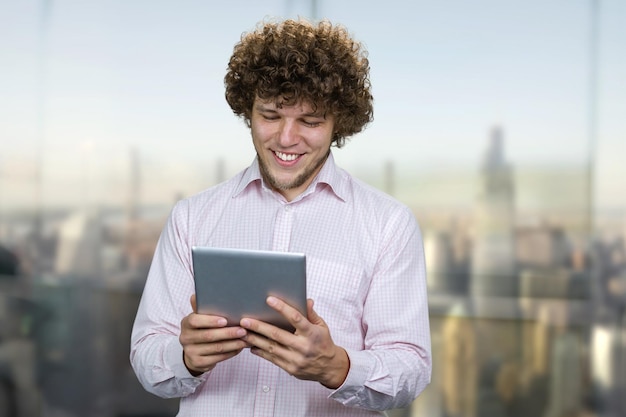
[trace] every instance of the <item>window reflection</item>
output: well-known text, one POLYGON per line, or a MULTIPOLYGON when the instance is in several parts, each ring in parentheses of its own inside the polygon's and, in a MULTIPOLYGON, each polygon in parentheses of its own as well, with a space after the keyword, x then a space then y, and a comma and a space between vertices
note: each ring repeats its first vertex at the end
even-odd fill
MULTIPOLYGON (((127 8, 128 17, 96 2, 102 21, 87 9, 76 12, 86 20, 67 24, 68 2, 29 2, 21 6, 1 5, 0 12, 21 25, 3 25, 10 35, 2 40, 0 85, 5 93, 1 108, 12 117, 1 119, 0 188, 0 416, 175 416, 178 401, 159 399, 143 391, 129 366, 128 355, 130 330, 156 241, 173 201, 229 177, 241 164, 225 151, 203 145, 209 132, 202 124, 216 110, 179 91, 152 90, 163 81, 144 79, 132 67, 140 64, 129 50, 117 49, 125 40, 108 38, 96 29, 105 23, 140 16, 127 8), (92 85, 83 78, 74 84, 71 77, 104 63, 110 67, 91 73, 101 85, 109 85, 108 96, 88 97, 92 85), (124 130, 133 102, 151 106, 124 130), (203 150, 178 156, 173 142, 191 136, 185 146, 203 150), (90 109, 80 114, 73 113, 72 98, 90 109), (184 115, 173 116, 168 112, 176 106, 189 109, 184 115), (85 44, 68 32, 83 32, 85 44), (13 85, 30 86, 18 92, 13 85)), ((444 166, 413 170, 413 163, 367 152, 367 145, 349 144, 341 152, 358 154, 366 163, 345 159, 344 167, 409 204, 422 226, 427 260, 434 366, 432 383, 410 408, 389 413, 396 416, 484 417, 489 416, 626 416, 626 209, 623 185, 614 179, 622 176, 623 131, 615 120, 625 111, 626 101, 615 86, 614 68, 624 68, 612 48, 626 44, 624 32, 615 28, 615 16, 626 17, 626 9, 608 0, 597 16, 606 66, 597 81, 609 97, 597 112, 598 134, 592 138, 599 151, 587 160, 556 159, 536 165, 516 158, 526 139, 519 134, 520 125, 452 118, 439 103, 448 91, 424 97, 447 124, 458 123, 463 142, 471 142, 471 147, 447 148, 440 156, 444 166), (476 154, 472 164, 450 167, 445 160, 457 161, 467 151, 476 154), (476 123, 487 126, 476 135, 476 123)), ((165 48, 159 50, 150 39, 127 34, 151 58, 158 78, 159 54, 179 47, 177 38, 164 36, 161 26, 149 28, 165 48)), ((580 14, 590 21, 601 2, 591 2, 585 10, 564 3, 559 6, 568 16, 580 14)), ((318 1, 318 13, 343 19, 341 6, 318 1)), ((376 93, 383 104, 395 85, 383 79, 376 93)), ((586 148, 581 132, 560 147, 586 148)), ((154 13, 184 14, 173 4, 154 9, 154 13)), ((598 104, 581 92, 577 106, 584 109, 598 104)), ((563 74, 547 70, 543 75, 557 84, 563 74)), ((222 139, 247 138, 245 130, 233 131, 222 139)), ((359 34, 376 46, 377 30, 359 34)), ((250 24, 269 11, 251 10, 250 24)), ((212 9, 193 3, 199 14, 211 15, 212 9)), ((437 146, 436 140, 423 139, 418 147, 437 146)), ((281 1, 268 6, 278 14, 283 13, 281 1)), ((417 166, 425 162, 406 145, 417 166)), ((373 71, 385 64, 371 56, 373 71)), ((590 64, 582 59, 571 66, 587 68, 590 64)), ((459 81, 465 74, 452 72, 447 76, 459 81)), ((194 91, 200 81, 180 86, 194 91)), ((455 7, 445 13, 454 22, 455 7)), ((422 105, 417 92, 412 106, 422 105)), ((454 46, 440 53, 455 55, 454 46)), ((395 135, 378 130, 371 135, 395 135)), ((587 33, 580 28, 580 44, 587 33)), ((211 74, 220 84, 222 74, 211 74)), ((164 16, 150 15, 156 23, 164 16)), ((216 61, 221 51, 211 50, 216 61)), ((170 74, 170 82, 183 77, 170 74)), ((429 14, 428 4, 419 13, 429 14)))

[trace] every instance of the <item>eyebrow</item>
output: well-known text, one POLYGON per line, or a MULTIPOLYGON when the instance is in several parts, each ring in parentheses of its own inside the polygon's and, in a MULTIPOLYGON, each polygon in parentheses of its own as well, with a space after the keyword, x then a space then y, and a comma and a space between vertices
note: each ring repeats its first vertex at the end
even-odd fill
MULTIPOLYGON (((260 112, 271 113, 275 113, 279 112, 276 109, 272 108, 265 107, 262 103, 258 103, 254 105, 255 109, 260 112)), ((326 119, 326 114, 327 113, 318 111, 316 112, 310 112, 301 114, 300 117, 308 117, 321 118, 326 119)))

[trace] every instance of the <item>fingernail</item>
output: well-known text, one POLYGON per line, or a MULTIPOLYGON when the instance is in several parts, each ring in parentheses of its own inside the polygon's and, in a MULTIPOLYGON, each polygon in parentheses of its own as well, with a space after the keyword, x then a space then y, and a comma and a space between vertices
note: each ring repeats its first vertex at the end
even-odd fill
POLYGON ((271 306, 275 306, 277 302, 277 299, 271 296, 267 298, 267 303, 271 306))
POLYGON ((236 332, 237 336, 241 337, 246 335, 246 333, 245 329, 239 328, 236 332))
POLYGON ((225 326, 227 324, 227 320, 224 318, 219 318, 217 322, 217 325, 220 326, 225 326))
POLYGON ((248 319, 242 319, 240 324, 241 324, 242 327, 246 327, 246 328, 250 326, 250 323, 248 319))

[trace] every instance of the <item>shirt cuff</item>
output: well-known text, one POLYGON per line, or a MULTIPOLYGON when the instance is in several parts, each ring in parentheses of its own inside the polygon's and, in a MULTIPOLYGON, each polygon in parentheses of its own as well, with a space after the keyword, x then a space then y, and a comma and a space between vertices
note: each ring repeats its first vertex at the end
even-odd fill
POLYGON ((185 392, 185 395, 191 394, 201 384, 206 380, 210 372, 206 372, 196 378, 191 374, 185 365, 183 359, 183 350, 182 346, 177 339, 173 338, 167 346, 164 354, 166 361, 174 375, 175 380, 177 380, 185 392))
POLYGON ((366 351, 360 351, 345 349, 350 360, 350 368, 347 376, 343 384, 329 395, 329 398, 333 399, 347 406, 354 406, 359 404, 359 396, 365 388, 365 384, 372 371, 370 368, 371 360, 370 354, 366 351))

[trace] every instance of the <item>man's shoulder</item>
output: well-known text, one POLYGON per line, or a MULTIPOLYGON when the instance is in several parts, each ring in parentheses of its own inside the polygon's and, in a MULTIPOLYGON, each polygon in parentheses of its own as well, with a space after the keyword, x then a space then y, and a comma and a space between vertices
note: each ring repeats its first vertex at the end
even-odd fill
POLYGON ((344 178, 345 200, 349 207, 345 214, 359 220, 359 224, 366 230, 365 238, 373 233, 384 241, 402 236, 408 236, 420 230, 414 211, 407 205, 393 196, 354 176, 343 171, 344 178))
POLYGON ((408 210, 408 206, 393 196, 374 186, 358 178, 344 170, 340 169, 340 173, 349 191, 349 196, 358 204, 365 203, 391 210, 408 210))
POLYGON ((227 203, 237 191, 242 179, 245 170, 224 181, 211 186, 188 196, 178 201, 177 206, 182 206, 187 207, 188 210, 196 210, 201 209, 207 206, 211 206, 216 204, 220 204, 220 202, 227 203))

